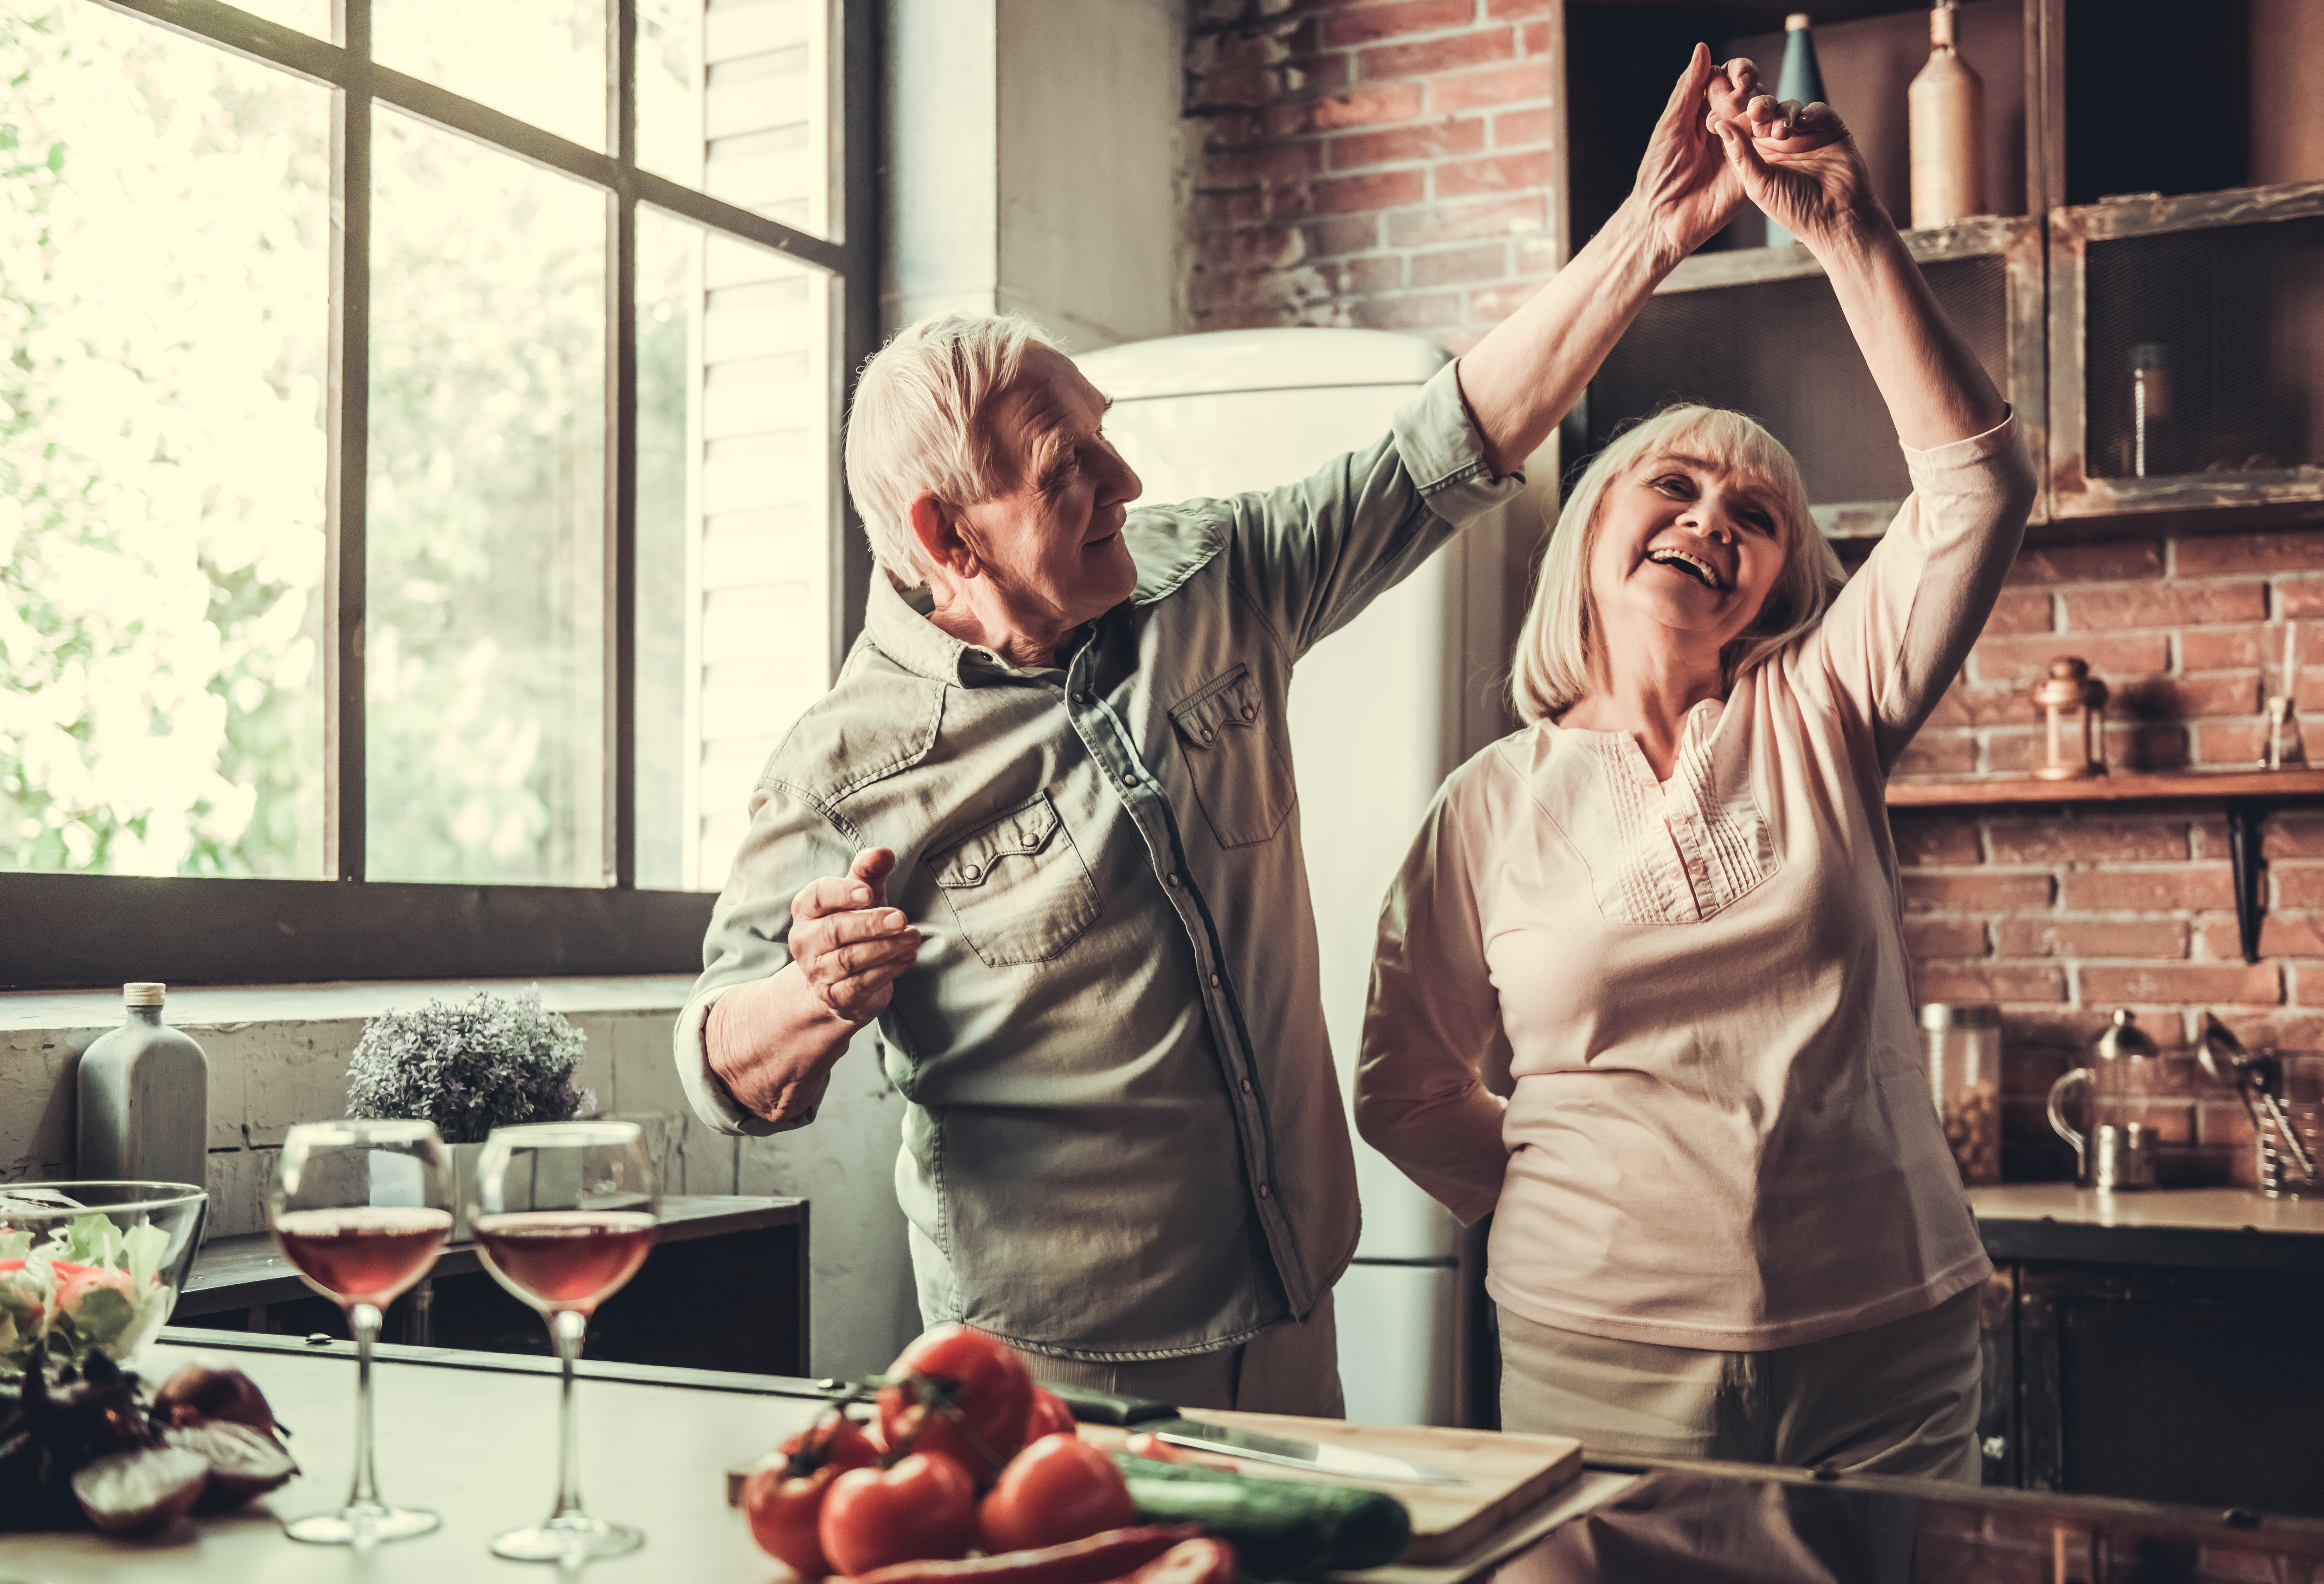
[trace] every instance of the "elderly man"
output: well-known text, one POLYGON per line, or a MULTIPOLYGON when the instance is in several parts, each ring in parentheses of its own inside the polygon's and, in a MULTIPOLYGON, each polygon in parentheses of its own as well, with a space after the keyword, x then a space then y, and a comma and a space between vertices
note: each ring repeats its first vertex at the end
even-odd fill
POLYGON ((1663 275, 1742 201, 1703 121, 1714 68, 1700 47, 1667 106, 1631 200, 1564 271, 1397 414, 1390 436, 1275 493, 1129 511, 1141 484, 1102 434, 1107 400, 1024 320, 951 315, 908 327, 864 368, 847 433, 848 478, 880 563, 861 637, 834 688, 773 754, 753 796, 753 819, 706 940, 706 970, 677 1030, 677 1059, 697 1111, 716 1127, 761 1135, 811 1122, 832 1064, 857 1030, 877 1021, 888 1076, 909 1103, 897 1176, 926 1320, 964 1320, 1016 1343, 1044 1378, 1205 1405, 1333 1415, 1341 1408, 1330 1295, 1358 1240, 1352 1154, 1326 1038, 1284 711, 1294 663, 1521 482, 1517 476, 1663 275))

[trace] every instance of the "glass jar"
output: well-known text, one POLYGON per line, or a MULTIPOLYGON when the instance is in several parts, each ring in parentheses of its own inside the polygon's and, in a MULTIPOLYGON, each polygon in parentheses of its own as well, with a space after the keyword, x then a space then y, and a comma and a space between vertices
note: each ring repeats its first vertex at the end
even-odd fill
POLYGON ((2000 1102, 2001 1023, 1998 1006, 1987 1004, 1955 1005, 1932 1002, 1921 1008, 1926 1065, 1933 1099, 1953 1158, 1965 1184, 1982 1184, 2000 1181, 2000 1102))

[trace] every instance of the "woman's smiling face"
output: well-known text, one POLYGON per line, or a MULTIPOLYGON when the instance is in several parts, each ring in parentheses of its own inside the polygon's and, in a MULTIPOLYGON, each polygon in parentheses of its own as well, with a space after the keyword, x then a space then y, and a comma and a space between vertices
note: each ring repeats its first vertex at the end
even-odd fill
POLYGON ((1647 452, 1609 485, 1601 500, 1587 571, 1593 615, 1593 653, 1605 656, 1637 643, 1661 644, 1675 639, 1719 650, 1750 628, 1783 573, 1788 554, 1777 490, 1733 465, 1695 453, 1678 439, 1647 452))

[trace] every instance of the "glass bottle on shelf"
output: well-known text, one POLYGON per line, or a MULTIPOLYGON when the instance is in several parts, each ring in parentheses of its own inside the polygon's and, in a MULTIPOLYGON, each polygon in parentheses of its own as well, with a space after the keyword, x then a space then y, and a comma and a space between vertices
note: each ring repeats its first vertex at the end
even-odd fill
POLYGON ((1908 88, 1912 227, 1916 229, 1944 226, 1985 211, 1983 157, 1983 85, 1980 78, 1960 55, 1957 44, 1955 0, 1939 0, 1930 13, 1931 57, 1908 88))
POLYGON ((2175 470, 2162 453, 2173 412, 2170 348, 2166 344, 2139 342, 2131 348, 2133 440, 2132 450, 2132 476, 2144 478, 2149 475, 2151 459, 2153 472, 2160 474, 2175 470))
MULTIPOLYGON (((1807 13, 1792 13, 1785 17, 1785 47, 1775 91, 1778 101, 1796 101, 1803 106, 1826 99, 1807 13)), ((1789 245, 1795 240, 1789 232, 1770 221, 1766 228, 1768 246, 1789 245)))
POLYGON ((1982 1184, 2000 1181, 2000 1105, 2001 1024, 1998 1007, 1988 1004, 1952 1005, 1932 1002, 1921 1008, 1927 1070, 1932 1095, 1949 1146, 1965 1184, 1982 1184))

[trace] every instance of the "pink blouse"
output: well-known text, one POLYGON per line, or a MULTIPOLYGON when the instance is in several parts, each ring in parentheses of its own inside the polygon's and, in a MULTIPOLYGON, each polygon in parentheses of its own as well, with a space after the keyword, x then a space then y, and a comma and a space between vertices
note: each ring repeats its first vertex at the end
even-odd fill
POLYGON ((1674 774, 1661 785, 1632 736, 1537 724, 1489 746, 1447 779, 1385 903, 1356 1085, 1362 1135, 1466 1223, 1493 1212, 1487 1289, 1497 1301, 1541 1324, 1599 1336, 1704 1349, 1759 1350, 1811 1341, 1925 1311, 1990 1274, 1920 1064, 1884 786, 1888 771, 1960 666, 1995 599, 2017 545, 2034 486, 2012 419, 1987 433, 1907 457, 1914 494, 1817 629, 1688 715, 1674 774), (1480 1061, 1505 1035, 1515 1087, 1506 1102, 1485 1088, 1480 1061))

